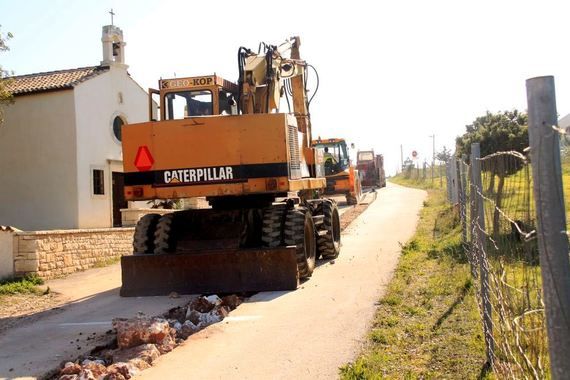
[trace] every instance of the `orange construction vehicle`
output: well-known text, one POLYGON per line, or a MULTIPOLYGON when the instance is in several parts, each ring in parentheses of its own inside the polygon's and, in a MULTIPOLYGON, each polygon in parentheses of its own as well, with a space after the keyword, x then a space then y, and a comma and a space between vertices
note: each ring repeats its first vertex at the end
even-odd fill
POLYGON ((349 158, 348 147, 345 140, 341 138, 335 138, 323 139, 319 138, 312 141, 312 146, 316 148, 324 151, 326 185, 325 195, 341 194, 345 195, 347 204, 351 205, 355 205, 359 203, 362 195, 362 188, 358 172, 349 158))
POLYGON ((137 224, 134 237, 134 255, 122 257, 122 296, 204 293, 296 289, 300 279, 311 277, 317 256, 336 258, 340 250, 340 227, 338 210, 334 201, 320 197, 325 186, 323 151, 311 146, 311 126, 307 88, 308 64, 300 58, 298 36, 278 46, 262 44, 263 51, 256 53, 242 47, 238 51, 239 79, 237 85, 216 75, 159 80, 159 90, 149 90, 149 122, 124 126, 122 131, 126 197, 129 201, 205 197, 211 207, 207 209, 177 211, 163 216, 156 214, 145 215, 137 224), (154 117, 152 95, 159 96, 160 116, 154 117), (282 95, 293 108, 286 112, 279 110, 282 95))
POLYGON ((386 180, 385 176, 383 155, 375 155, 373 149, 368 151, 359 151, 357 154, 357 167, 361 176, 363 186, 377 187, 381 188, 386 186, 386 180))

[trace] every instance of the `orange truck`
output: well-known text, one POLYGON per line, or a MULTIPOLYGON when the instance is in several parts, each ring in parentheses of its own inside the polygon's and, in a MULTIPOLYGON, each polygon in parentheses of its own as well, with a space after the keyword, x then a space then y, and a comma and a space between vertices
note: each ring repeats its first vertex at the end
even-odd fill
POLYGON ((182 294, 282 290, 295 289, 301 280, 311 277, 317 257, 336 258, 340 251, 340 224, 336 202, 321 196, 326 186, 322 151, 311 145, 311 125, 306 80, 310 66, 299 55, 300 39, 294 36, 280 45, 263 44, 263 51, 255 52, 242 47, 238 52, 239 79, 235 84, 216 75, 159 80, 159 89, 149 91, 149 122, 127 125, 122 128, 126 199, 132 201, 205 197, 211 207, 207 209, 177 211, 166 215, 147 214, 137 223, 134 236, 134 255, 121 257, 122 279, 121 296, 164 295, 174 291, 182 294), (280 111, 281 96, 288 96, 289 112, 280 111), (153 96, 158 96, 159 116, 153 115, 153 96))

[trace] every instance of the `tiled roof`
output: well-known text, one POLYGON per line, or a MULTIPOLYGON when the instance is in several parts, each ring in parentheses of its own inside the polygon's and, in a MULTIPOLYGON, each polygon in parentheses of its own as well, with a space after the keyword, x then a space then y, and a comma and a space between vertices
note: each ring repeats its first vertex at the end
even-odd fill
POLYGON ((109 70, 109 66, 94 66, 81 68, 30 74, 10 77, 11 80, 8 83, 8 90, 14 95, 23 95, 33 93, 48 91, 53 91, 72 88, 76 85, 82 82, 109 70))

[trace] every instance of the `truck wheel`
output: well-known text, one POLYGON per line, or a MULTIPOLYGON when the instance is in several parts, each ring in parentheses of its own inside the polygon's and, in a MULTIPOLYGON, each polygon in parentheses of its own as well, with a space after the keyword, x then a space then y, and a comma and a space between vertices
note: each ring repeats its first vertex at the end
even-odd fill
POLYGON ((147 214, 140 218, 136 225, 133 240, 133 253, 138 254, 149 254, 153 253, 154 249, 154 235, 156 228, 158 222, 160 218, 160 214, 147 214))
POLYGON ((310 213, 307 209, 300 207, 289 211, 286 216, 284 232, 285 245, 297 245, 297 266, 300 279, 309 278, 312 274, 315 266, 316 256, 315 226, 310 213))
POLYGON ((323 220, 322 229, 327 231, 326 235, 317 237, 317 253, 325 259, 333 259, 337 258, 340 252, 340 243, 341 239, 340 226, 340 219, 338 209, 336 203, 329 200, 324 200, 322 206, 324 219, 323 220))
POLYGON ((160 217, 158 221, 157 227, 154 236, 154 254, 161 254, 171 252, 175 249, 175 236, 173 227, 174 217, 174 213, 169 213, 160 217))
POLYGON ((263 246, 268 247, 276 247, 282 244, 283 238, 283 233, 282 229, 283 223, 283 217, 285 210, 285 206, 272 206, 263 210, 262 231, 262 242, 263 246))

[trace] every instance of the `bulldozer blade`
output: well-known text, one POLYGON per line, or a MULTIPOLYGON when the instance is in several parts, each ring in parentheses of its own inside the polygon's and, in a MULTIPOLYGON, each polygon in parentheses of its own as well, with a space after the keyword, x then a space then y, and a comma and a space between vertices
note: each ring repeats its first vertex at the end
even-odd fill
POLYGON ((200 294, 293 290, 297 288, 298 277, 295 251, 295 246, 261 249, 205 250, 181 253, 157 254, 138 254, 121 257, 122 284, 120 295, 125 297, 140 296, 153 296, 168 295, 174 292, 181 294, 200 294))

